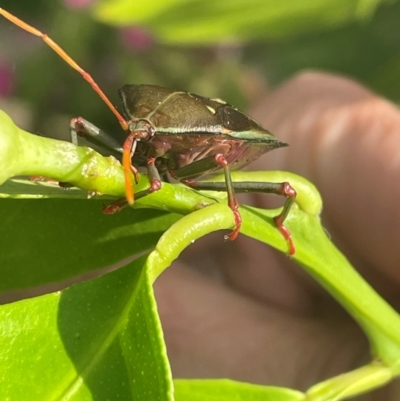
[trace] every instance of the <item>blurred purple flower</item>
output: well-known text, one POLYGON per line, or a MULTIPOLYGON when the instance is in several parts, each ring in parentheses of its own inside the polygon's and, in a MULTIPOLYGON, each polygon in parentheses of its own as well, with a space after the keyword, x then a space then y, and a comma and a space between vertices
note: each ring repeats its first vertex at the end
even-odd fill
POLYGON ((154 45, 155 41, 149 31, 142 27, 138 26, 133 26, 120 29, 120 37, 122 42, 128 49, 135 50, 146 50, 150 48, 154 45))
POLYGON ((14 82, 14 75, 11 66, 7 63, 0 61, 0 97, 7 97, 11 96, 14 91, 15 87, 14 82))
POLYGON ((95 0, 63 0, 64 5, 69 8, 85 8, 91 5, 94 1, 95 0))

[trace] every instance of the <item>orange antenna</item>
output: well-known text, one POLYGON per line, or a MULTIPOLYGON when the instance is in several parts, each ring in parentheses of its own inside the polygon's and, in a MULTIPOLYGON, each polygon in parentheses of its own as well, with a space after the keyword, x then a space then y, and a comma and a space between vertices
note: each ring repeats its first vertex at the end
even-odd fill
POLYGON ((81 74, 83 78, 87 81, 98 94, 117 118, 123 130, 128 131, 128 124, 127 122, 113 105, 111 102, 91 76, 91 75, 81 68, 61 47, 45 34, 21 20, 20 19, 1 8, 0 9, 0 15, 2 15, 7 19, 24 30, 34 35, 39 37, 73 68, 81 74))

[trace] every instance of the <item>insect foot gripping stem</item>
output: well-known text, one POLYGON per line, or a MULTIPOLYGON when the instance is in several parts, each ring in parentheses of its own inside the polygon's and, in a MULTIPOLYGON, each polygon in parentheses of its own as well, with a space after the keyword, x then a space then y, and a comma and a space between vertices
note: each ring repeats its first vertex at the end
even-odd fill
POLYGON ((224 156, 221 154, 216 154, 215 157, 215 162, 223 168, 225 179, 226 188, 228 196, 228 205, 233 212, 235 221, 235 227, 233 231, 229 235, 225 235, 223 239, 232 241, 236 239, 240 231, 241 226, 242 222, 242 218, 239 211, 239 204, 236 197, 229 168, 228 163, 224 156))
POLYGON ((107 215, 111 215, 121 211, 121 210, 127 206, 128 206, 128 202, 127 202, 126 198, 121 198, 115 201, 110 204, 103 207, 103 213, 107 215))
POLYGON ((150 186, 147 191, 148 193, 152 193, 160 190, 162 186, 160 176, 155 164, 156 159, 152 157, 151 157, 147 159, 147 167, 148 175, 150 183, 150 186))
POLYGON ((287 199, 284 205, 281 213, 273 218, 274 221, 278 229, 286 240, 288 244, 288 256, 293 256, 296 251, 291 233, 283 223, 287 216, 292 206, 296 199, 297 194, 294 188, 287 182, 283 182, 281 185, 281 195, 286 197, 287 199))
POLYGON ((236 239, 240 231, 241 226, 242 222, 242 218, 238 209, 239 208, 239 204, 236 199, 234 197, 233 202, 229 202, 229 206, 233 212, 235 221, 235 227, 233 231, 229 234, 224 236, 224 239, 232 241, 236 239))

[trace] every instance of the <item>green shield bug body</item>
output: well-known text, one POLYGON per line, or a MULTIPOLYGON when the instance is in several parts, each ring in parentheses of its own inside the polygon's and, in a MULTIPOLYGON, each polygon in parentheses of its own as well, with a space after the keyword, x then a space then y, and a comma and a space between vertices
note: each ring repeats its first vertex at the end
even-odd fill
POLYGON ((211 99, 187 92, 174 90, 152 85, 125 85, 119 92, 122 102, 124 117, 120 114, 90 75, 85 71, 62 49, 49 37, 6 11, 0 8, 0 14, 18 26, 32 34, 40 37, 72 67, 78 71, 100 96, 117 118, 127 137, 122 145, 114 138, 81 117, 71 119, 71 132, 73 142, 77 143, 77 134, 84 136, 88 139, 100 143, 122 154, 122 164, 124 168, 126 199, 117 201, 105 208, 105 213, 113 214, 126 204, 134 204, 132 173, 137 181, 137 170, 132 161, 138 166, 146 166, 151 184, 149 189, 135 196, 141 196, 159 190, 162 184, 160 176, 168 175, 196 189, 227 191, 228 203, 234 214, 235 220, 235 228, 226 238, 233 240, 238 235, 241 225, 241 218, 235 192, 264 192, 282 195, 287 198, 281 213, 274 218, 276 225, 289 244, 289 255, 293 255, 295 251, 291 235, 283 223, 296 197, 296 193, 289 183, 247 182, 233 182, 229 171, 240 169, 270 150, 287 145, 276 139, 273 135, 244 113, 236 109, 220 99, 211 99), (225 183, 195 181, 199 177, 223 171, 225 178, 225 183))

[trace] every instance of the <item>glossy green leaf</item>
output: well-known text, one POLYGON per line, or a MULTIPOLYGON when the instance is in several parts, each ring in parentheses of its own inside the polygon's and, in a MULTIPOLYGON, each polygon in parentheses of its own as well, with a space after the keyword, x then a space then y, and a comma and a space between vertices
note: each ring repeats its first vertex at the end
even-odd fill
POLYGON ((46 284, 64 281, 78 275, 82 275, 91 271, 108 267, 120 261, 154 246, 161 235, 179 216, 157 211, 128 209, 113 215, 103 215, 101 201, 91 201, 56 199, 43 199, 39 201, 30 199, 1 199, 0 218, 3 223, 0 226, 0 236, 2 240, 2 252, 0 252, 0 292, 42 286, 46 284))
POLYGON ((154 1, 151 4, 143 0, 134 1, 126 0, 103 0, 94 6, 94 15, 101 21, 112 24, 125 25, 134 24, 144 26, 161 42, 184 43, 213 43, 221 41, 240 41, 253 39, 278 38, 287 37, 307 32, 333 28, 358 19, 362 19, 370 16, 381 1, 377 0, 337 0, 333 3, 322 0, 288 0, 284 2, 277 2, 273 0, 254 0, 244 2, 240 0, 204 2, 203 0, 194 0, 184 1, 180 0, 154 1))
POLYGON ((75 285, 64 291, 6 305, 0 307, 0 399, 12 401, 28 400, 32 401, 55 400, 92 400, 101 401, 121 399, 125 401, 172 400, 172 382, 151 285, 143 268, 145 258, 142 257, 124 268, 91 281, 75 285))
POLYGON ((304 400, 304 394, 298 391, 289 389, 276 387, 255 385, 253 384, 236 382, 231 380, 174 380, 175 392, 175 400, 178 401, 297 401, 304 400))

